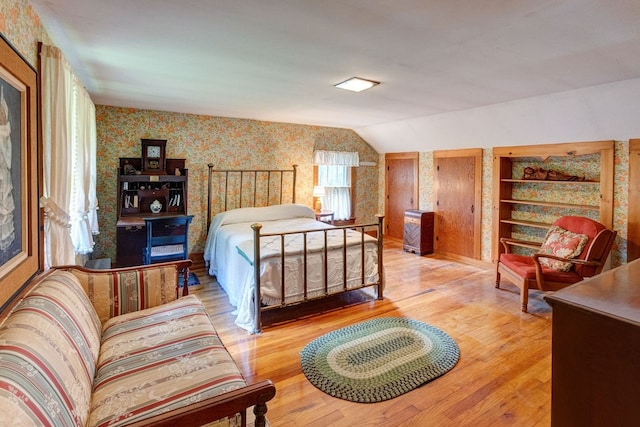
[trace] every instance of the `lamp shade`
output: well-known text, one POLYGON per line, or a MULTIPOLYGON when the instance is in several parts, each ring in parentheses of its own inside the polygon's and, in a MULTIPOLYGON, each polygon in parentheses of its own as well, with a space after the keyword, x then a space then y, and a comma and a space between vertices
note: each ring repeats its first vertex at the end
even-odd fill
POLYGON ((314 186, 313 193, 313 197, 324 197, 325 195, 325 188, 322 186, 314 186))

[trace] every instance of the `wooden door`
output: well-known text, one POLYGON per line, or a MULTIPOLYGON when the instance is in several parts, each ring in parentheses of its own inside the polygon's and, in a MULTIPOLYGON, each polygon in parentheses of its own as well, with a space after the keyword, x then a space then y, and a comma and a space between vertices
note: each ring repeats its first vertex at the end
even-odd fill
POLYGON ((390 153, 386 154, 385 159, 386 173, 385 174, 385 236, 391 238, 402 239, 404 227, 404 212, 409 209, 417 209, 418 203, 418 187, 417 183, 418 171, 418 153, 415 152, 411 153, 390 153))
POLYGON ((481 227, 481 175, 482 149, 466 150, 434 151, 434 165, 435 175, 434 179, 435 213, 434 229, 435 235, 434 248, 438 252, 474 259, 480 259, 481 255, 480 239, 481 227))

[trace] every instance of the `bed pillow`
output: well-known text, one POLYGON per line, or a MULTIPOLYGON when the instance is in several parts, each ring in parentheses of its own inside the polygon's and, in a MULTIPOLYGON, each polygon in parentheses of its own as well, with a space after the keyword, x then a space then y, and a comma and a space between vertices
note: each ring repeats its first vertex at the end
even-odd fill
POLYGON ((261 207, 251 207, 235 209, 218 214, 221 216, 220 225, 248 222, 272 221, 285 219, 305 217, 311 218, 315 218, 313 210, 307 206, 296 204, 284 204, 282 205, 276 205, 261 207))
POLYGON ((296 204, 285 204, 260 207, 250 207, 234 209, 216 214, 213 218, 210 226, 205 245, 205 251, 203 257, 207 265, 214 265, 215 257, 215 249, 217 233, 221 226, 225 225, 241 223, 250 223, 288 219, 297 218, 308 218, 315 219, 315 215, 312 209, 307 206, 296 204))
MULTIPOLYGON (((557 226, 552 226, 549 230, 546 236, 539 253, 544 254, 548 254, 570 259, 578 257, 583 251, 588 240, 587 234, 577 234, 557 226)), ((540 264, 551 269, 564 272, 569 272, 573 264, 543 257, 539 258, 540 264)))

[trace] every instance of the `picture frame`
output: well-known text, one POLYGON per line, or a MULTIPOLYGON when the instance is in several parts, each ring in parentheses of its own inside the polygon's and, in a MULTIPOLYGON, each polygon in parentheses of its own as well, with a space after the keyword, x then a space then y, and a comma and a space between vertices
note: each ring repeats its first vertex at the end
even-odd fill
POLYGON ((40 269, 38 190, 38 84, 37 71, 11 44, 4 36, 0 33, 0 204, 3 208, 0 212, 0 312, 7 303, 40 269))

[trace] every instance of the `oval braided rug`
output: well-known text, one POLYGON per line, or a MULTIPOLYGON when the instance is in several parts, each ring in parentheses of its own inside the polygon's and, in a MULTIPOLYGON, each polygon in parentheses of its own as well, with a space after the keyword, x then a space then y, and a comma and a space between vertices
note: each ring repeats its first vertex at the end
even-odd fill
POLYGON ((302 371, 312 384, 329 395, 354 402, 369 403, 391 399, 416 388, 446 373, 455 366, 459 358, 459 348, 452 338, 440 329, 419 321, 403 318, 388 317, 374 319, 336 330, 321 336, 304 347, 301 352, 302 371))

